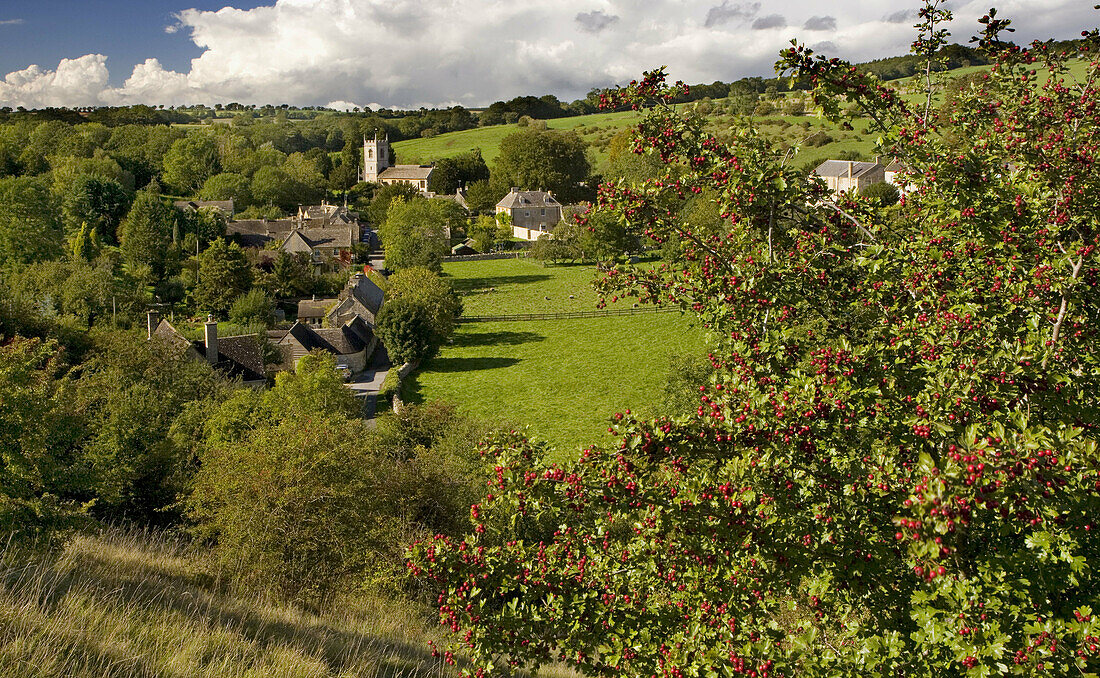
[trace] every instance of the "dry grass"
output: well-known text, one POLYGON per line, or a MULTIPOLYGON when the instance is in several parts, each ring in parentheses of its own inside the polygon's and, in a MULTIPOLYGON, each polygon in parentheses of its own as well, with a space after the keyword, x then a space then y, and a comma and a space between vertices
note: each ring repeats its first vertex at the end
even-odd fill
POLYGON ((453 673, 432 657, 427 642, 444 640, 428 609, 406 602, 365 595, 330 602, 324 610, 312 611, 234 592, 207 569, 203 558, 182 545, 148 534, 115 532, 73 538, 58 555, 31 555, 8 548, 0 557, 0 676, 127 676, 354 677, 443 676, 453 673))
MULTIPOLYGON (((460 673, 432 656, 428 643, 445 644, 446 636, 436 624, 434 610, 406 600, 368 594, 340 597, 314 611, 238 591, 217 577, 204 554, 184 542, 145 532, 108 529, 97 534, 72 537, 60 551, 46 555, 9 546, 0 550, 0 678, 222 677, 257 678, 398 678, 403 677, 454 678, 460 673)), ((579 678, 568 666, 553 665, 540 672, 540 678, 579 678)))

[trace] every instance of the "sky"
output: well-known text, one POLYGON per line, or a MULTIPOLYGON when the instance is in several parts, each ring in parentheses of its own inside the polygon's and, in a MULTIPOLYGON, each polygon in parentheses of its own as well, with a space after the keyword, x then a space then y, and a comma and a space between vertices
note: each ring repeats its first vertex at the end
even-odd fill
MULTIPOLYGON (((0 0, 0 105, 25 107, 148 104, 242 103, 410 108, 460 105, 476 107, 517 96, 553 94, 568 102, 594 88, 626 82, 652 67, 667 65, 671 77, 693 83, 769 74, 779 51, 795 38, 825 54, 857 61, 906 54, 913 37, 917 2, 893 0, 849 0, 845 3, 798 0, 229 0, 138 0, 0 0)), ((1072 38, 1100 23, 1093 0, 951 0, 953 40, 965 44, 992 3, 1017 29, 1013 39, 1072 38)))

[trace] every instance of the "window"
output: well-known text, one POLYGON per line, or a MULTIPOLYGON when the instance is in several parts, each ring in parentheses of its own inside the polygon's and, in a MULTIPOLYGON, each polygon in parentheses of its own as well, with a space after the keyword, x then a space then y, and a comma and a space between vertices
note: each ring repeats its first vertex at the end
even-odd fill
POLYGON ((530 211, 525 211, 524 216, 526 217, 530 217, 530 211))
POLYGON ((541 216, 545 217, 546 215, 546 210, 544 207, 541 211, 541 216))

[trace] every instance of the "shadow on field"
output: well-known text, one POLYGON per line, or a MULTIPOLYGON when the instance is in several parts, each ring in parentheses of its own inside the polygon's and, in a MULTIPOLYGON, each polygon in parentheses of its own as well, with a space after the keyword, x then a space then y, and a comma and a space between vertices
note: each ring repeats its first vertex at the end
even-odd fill
POLYGON ((488 289, 506 285, 519 285, 544 282, 550 280, 551 276, 547 274, 525 274, 523 275, 479 277, 475 278, 451 279, 454 290, 459 294, 482 293, 489 293, 488 289))
POLYGON ((518 358, 478 357, 463 358, 455 357, 437 357, 432 359, 427 366, 432 372, 445 373, 454 373, 503 368, 512 366, 522 361, 518 358))
POLYGON ((491 346, 514 346, 522 344, 543 341, 545 337, 537 333, 526 331, 502 331, 498 332, 463 332, 455 335, 453 346, 458 347, 491 346))

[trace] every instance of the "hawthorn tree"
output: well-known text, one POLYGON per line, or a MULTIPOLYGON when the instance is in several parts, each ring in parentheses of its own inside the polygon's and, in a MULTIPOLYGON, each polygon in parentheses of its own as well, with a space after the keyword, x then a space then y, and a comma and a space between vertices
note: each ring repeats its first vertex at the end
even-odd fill
MULTIPOLYGON (((1100 362, 1095 348, 1100 310, 1097 215, 1100 211, 1100 103, 1097 31, 1085 35, 1085 78, 1070 78, 1064 57, 1039 41, 1024 49, 1001 41, 1009 23, 990 12, 978 41, 993 63, 990 73, 938 111, 929 97, 912 106, 891 88, 837 59, 823 59, 799 44, 784 52, 778 67, 809 85, 813 103, 832 118, 852 105, 872 120, 882 137, 879 153, 903 160, 909 187, 888 225, 861 196, 834 196, 749 127, 722 143, 706 132, 703 119, 668 107, 686 88, 666 85, 661 70, 602 98, 607 107, 649 108, 635 135, 635 152, 657 154, 666 170, 648 183, 603 185, 599 209, 624 216, 640 236, 681 242, 683 258, 661 269, 613 268, 599 286, 612 302, 624 297, 691 310, 713 331, 712 375, 700 391, 694 416, 643 421, 627 412, 614 417, 615 446, 588 448, 575 463, 552 464, 541 446, 514 432, 491 440, 484 452, 493 459, 488 494, 471 509, 472 535, 415 544, 408 565, 415 578, 438 589, 441 619, 456 635, 445 659, 461 651, 474 675, 568 659, 586 674, 671 677, 862 675, 886 676, 1089 675, 1100 671, 1100 525, 1100 455, 1097 450, 1100 362), (712 192, 722 220, 690 227, 677 217, 685 199, 712 192)), ((946 39, 940 2, 931 0, 922 11, 916 52, 933 55, 946 39)))

